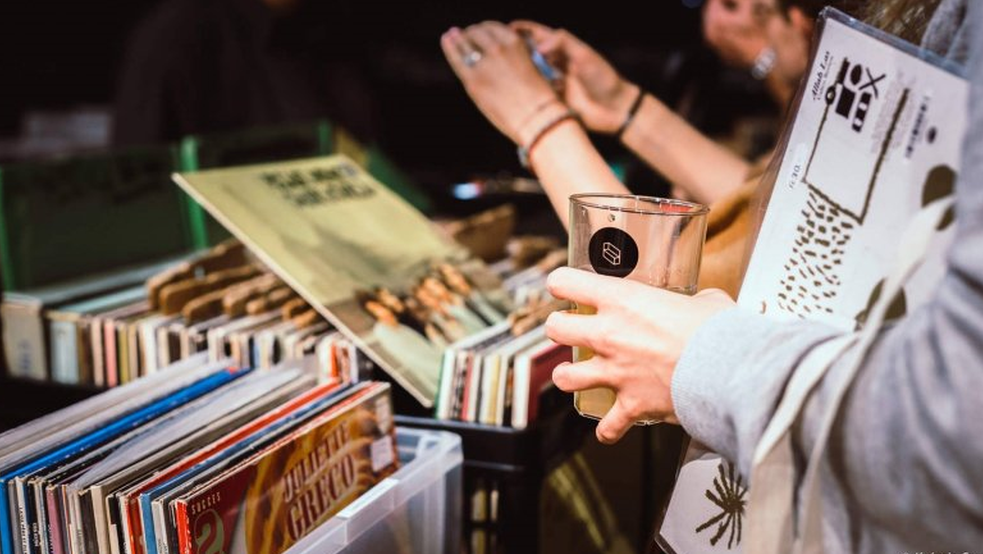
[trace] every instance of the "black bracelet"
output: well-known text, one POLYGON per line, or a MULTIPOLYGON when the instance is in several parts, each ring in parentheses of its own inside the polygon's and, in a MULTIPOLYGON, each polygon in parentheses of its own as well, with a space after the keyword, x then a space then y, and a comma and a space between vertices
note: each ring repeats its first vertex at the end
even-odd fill
POLYGON ((624 121, 615 134, 616 138, 620 141, 622 140, 624 134, 630 125, 639 110, 646 92, 640 86, 638 89, 638 93, 629 110, 624 121))

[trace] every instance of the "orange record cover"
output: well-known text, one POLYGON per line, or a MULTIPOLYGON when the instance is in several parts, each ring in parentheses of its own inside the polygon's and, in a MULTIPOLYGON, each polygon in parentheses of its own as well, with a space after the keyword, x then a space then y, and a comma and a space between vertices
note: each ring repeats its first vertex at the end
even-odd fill
POLYGON ((121 516, 127 518, 129 539, 133 554, 145 554, 146 550, 143 540, 143 528, 139 505, 139 495, 207 458, 301 408, 330 394, 340 386, 339 382, 335 381, 318 386, 244 425, 217 441, 178 461, 169 467, 163 469, 134 489, 128 492, 124 501, 126 509, 121 516))
POLYGON ((186 497, 173 501, 181 552, 243 554, 280 554, 380 481, 394 472, 398 463, 389 384, 378 383, 368 392, 342 409, 320 418, 186 497))

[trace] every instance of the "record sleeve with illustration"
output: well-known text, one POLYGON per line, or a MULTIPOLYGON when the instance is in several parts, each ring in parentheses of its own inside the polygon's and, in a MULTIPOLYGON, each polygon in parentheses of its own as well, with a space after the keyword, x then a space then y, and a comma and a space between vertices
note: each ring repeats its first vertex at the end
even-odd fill
POLYGON ((440 231, 424 216, 347 157, 336 155, 321 158, 176 174, 175 180, 314 308, 346 334, 425 407, 431 407, 437 394, 442 347, 504 319, 510 304, 497 278, 481 263, 440 231))

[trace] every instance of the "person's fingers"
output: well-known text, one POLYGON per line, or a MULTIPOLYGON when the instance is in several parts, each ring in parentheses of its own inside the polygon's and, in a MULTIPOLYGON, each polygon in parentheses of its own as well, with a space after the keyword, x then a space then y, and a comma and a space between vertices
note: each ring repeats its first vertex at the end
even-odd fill
POLYGON ((554 29, 532 21, 524 20, 518 20, 510 23, 509 27, 514 31, 529 38, 537 50, 544 54, 546 54, 556 49, 559 45, 557 34, 554 29))
POLYGON ((464 39, 460 30, 456 28, 452 28, 441 37, 441 46, 448 61, 454 71, 459 77, 463 77, 466 67, 462 53, 462 48, 464 48, 464 39))
POLYGON ((555 29, 530 21, 521 20, 510 23, 511 28, 521 33, 527 33, 531 37, 537 51, 549 58, 561 57, 569 53, 568 50, 578 48, 582 43, 572 35, 562 29, 555 29))
POLYGON ((608 303, 609 300, 617 299, 619 295, 624 294, 626 285, 631 282, 616 278, 603 276, 590 272, 567 267, 563 267, 553 271, 547 278, 547 289, 555 298, 569 300, 578 304, 582 304, 599 308, 608 303))
POLYGON ((620 440, 631 427, 634 423, 634 419, 621 407, 620 403, 616 402, 597 425, 596 432, 597 439, 604 444, 613 444, 620 440))
POLYGON ((465 37, 482 53, 489 53, 495 50, 499 44, 498 41, 486 23, 479 23, 481 24, 471 25, 464 30, 465 37))
POLYGON ((560 33, 554 33, 553 35, 541 42, 537 43, 536 47, 539 52, 548 58, 560 58, 566 56, 568 44, 560 33))
POLYGON ((565 312, 555 312, 549 315, 545 324, 547 336, 555 342, 562 344, 588 347, 597 350, 596 337, 597 337, 596 316, 583 315, 565 312))
POLYGON ((517 33, 508 26, 503 23, 496 21, 489 21, 484 23, 486 28, 499 44, 507 44, 517 38, 517 33))
POLYGON ((613 384, 610 371, 605 370, 601 359, 596 357, 583 362, 573 363, 564 363, 557 366, 553 371, 552 378, 556 387, 565 392, 572 392, 604 387, 605 388, 612 388, 613 384))

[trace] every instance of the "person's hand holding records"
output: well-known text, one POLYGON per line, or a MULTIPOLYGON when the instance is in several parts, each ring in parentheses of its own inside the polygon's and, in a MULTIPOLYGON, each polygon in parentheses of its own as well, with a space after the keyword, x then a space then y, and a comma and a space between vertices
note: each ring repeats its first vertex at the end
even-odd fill
POLYGON ((597 426, 597 438, 604 443, 617 442, 636 421, 649 420, 677 423, 671 392, 672 377, 677 362, 690 339, 701 325, 714 315, 736 305, 724 292, 706 289, 692 297, 678 294, 630 280, 604 276, 580 270, 561 268, 551 274, 546 285, 555 297, 596 308, 596 315, 585 315, 563 312, 552 313, 546 324, 547 336, 558 343, 591 348, 595 355, 585 362, 559 365, 552 375, 557 388, 569 392, 605 387, 614 390, 617 395, 615 404, 597 426))

